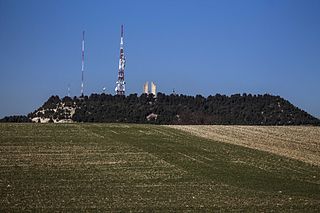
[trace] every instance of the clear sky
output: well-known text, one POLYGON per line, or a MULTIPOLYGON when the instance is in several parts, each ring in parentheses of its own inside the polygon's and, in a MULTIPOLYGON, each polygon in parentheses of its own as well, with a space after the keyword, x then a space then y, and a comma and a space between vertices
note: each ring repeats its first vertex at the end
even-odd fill
POLYGON ((72 96, 79 96, 81 75, 81 44, 82 30, 86 30, 85 89, 85 94, 100 93, 105 86, 107 92, 113 94, 117 75, 120 35, 120 25, 125 24, 125 52, 127 61, 125 74, 127 85, 126 93, 141 93, 145 81, 155 81, 160 92, 171 93, 173 88, 178 93, 193 95, 200 94, 204 96, 217 93, 229 95, 235 93, 270 94, 279 95, 315 116, 320 118, 320 0, 314 0, 180 0, 125 0, 119 1, 71 0, 0 0, 0 117, 16 114, 26 114, 38 108, 50 96, 55 94, 64 97, 67 93, 67 88, 70 83, 72 96))

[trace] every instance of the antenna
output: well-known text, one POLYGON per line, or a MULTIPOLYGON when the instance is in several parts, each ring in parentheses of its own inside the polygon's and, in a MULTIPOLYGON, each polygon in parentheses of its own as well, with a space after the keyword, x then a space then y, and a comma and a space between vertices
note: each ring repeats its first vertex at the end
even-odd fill
POLYGON ((83 31, 82 36, 82 63, 81 70, 82 74, 81 81, 81 97, 85 96, 84 95, 84 57, 85 45, 84 47, 85 43, 85 31, 83 31))
POLYGON ((125 61, 124 51, 123 44, 124 44, 123 40, 124 34, 124 29, 122 24, 121 27, 121 31, 120 48, 120 56, 119 60, 118 75, 118 79, 116 83, 116 86, 115 90, 117 95, 125 95, 125 84, 126 84, 124 79, 125 61))

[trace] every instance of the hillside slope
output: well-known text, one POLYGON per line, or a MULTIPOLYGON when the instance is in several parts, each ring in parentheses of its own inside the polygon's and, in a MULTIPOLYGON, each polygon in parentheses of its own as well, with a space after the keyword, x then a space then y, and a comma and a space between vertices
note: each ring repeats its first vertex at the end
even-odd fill
POLYGON ((61 101, 58 96, 52 96, 36 111, 27 116, 34 122, 108 122, 142 123, 161 124, 221 124, 244 125, 320 125, 320 120, 314 117, 302 110, 296 107, 286 100, 278 96, 266 95, 257 95, 238 94, 230 96, 220 95, 210 96, 206 98, 201 96, 169 95, 158 93, 156 98, 151 95, 142 94, 139 98, 136 93, 128 96, 115 96, 104 94, 93 94, 89 97, 77 98, 64 97, 61 101))
POLYGON ((269 212, 273 211, 320 212, 320 167, 284 157, 257 150, 197 137, 178 130, 156 125, 101 124, 0 124, 0 211, 131 211, 174 211, 189 212, 229 210, 269 212))

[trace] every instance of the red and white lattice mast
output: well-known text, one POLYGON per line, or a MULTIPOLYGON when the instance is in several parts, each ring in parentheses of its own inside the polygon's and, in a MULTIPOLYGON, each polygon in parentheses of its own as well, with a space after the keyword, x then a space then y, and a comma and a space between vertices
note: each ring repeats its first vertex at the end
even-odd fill
POLYGON ((125 60, 123 44, 123 33, 124 35, 123 25, 121 25, 121 32, 120 49, 119 67, 118 70, 118 79, 116 83, 116 89, 115 87, 116 95, 125 95, 125 83, 124 76, 125 64, 125 60))
POLYGON ((85 31, 83 31, 82 36, 82 61, 81 70, 82 74, 81 81, 81 97, 85 96, 84 95, 84 57, 85 45, 84 47, 85 43, 84 37, 85 35, 85 31))

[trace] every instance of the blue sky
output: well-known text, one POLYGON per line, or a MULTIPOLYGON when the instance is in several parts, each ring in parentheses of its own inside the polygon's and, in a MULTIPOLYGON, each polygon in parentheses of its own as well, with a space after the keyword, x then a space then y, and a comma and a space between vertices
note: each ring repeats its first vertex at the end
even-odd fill
POLYGON ((205 96, 218 93, 230 95, 235 93, 270 94, 279 95, 315 116, 320 118, 320 1, 316 0, 189 0, 129 1, 32 0, 0 0, 0 101, 0 117, 15 114, 25 114, 38 108, 50 96, 54 94, 64 97, 69 83, 71 87, 71 96, 80 95, 81 65, 81 42, 82 30, 86 30, 85 89, 85 94, 100 93, 105 86, 108 93, 114 93, 119 54, 120 25, 124 23, 125 29, 126 79, 127 93, 141 93, 144 81, 153 81, 157 84, 159 92, 170 93, 174 87, 176 92, 190 95, 201 94, 205 96))

